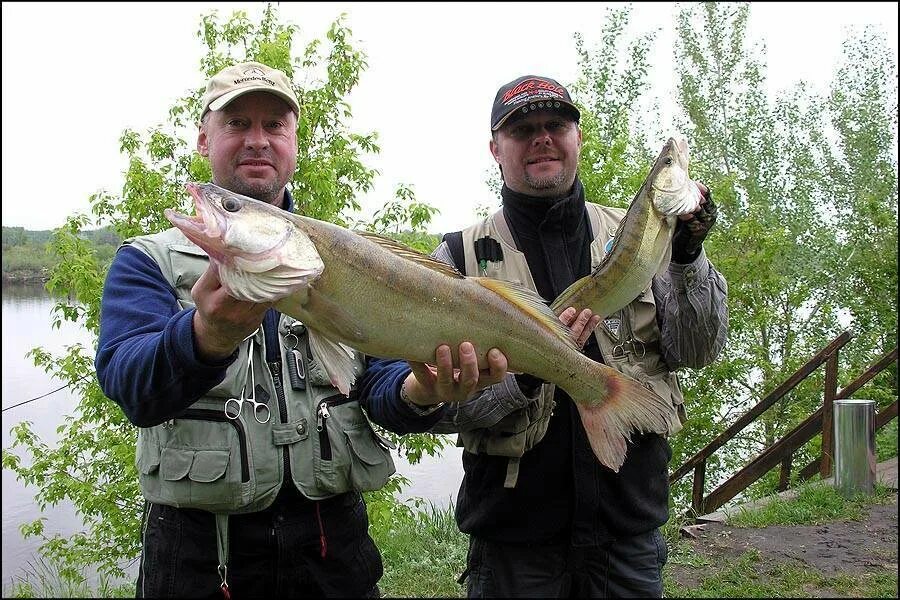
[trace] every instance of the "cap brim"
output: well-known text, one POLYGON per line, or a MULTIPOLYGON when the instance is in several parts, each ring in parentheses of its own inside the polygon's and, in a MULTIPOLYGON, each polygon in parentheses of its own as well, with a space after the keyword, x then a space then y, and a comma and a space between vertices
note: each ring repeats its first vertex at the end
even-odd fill
POLYGON ((284 100, 295 113, 299 115, 299 106, 294 98, 282 92, 267 85, 250 86, 234 90, 224 94, 209 104, 208 110, 212 111, 216 111, 220 110, 239 97, 252 92, 265 92, 276 96, 284 100))
MULTIPOLYGON (((559 112, 569 112, 574 113, 576 122, 580 121, 580 111, 572 104, 564 100, 558 99, 552 99, 553 103, 559 101, 561 105, 558 109, 554 107, 537 109, 533 112, 537 112, 540 110, 547 110, 559 112)), ((498 131, 515 113, 520 111, 524 104, 506 113, 498 122, 497 124, 492 127, 491 131, 498 131)))

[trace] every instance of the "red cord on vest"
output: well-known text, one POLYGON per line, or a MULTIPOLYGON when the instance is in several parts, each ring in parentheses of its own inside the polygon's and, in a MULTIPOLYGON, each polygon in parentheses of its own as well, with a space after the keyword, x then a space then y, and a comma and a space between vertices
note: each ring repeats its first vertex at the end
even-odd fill
POLYGON ((320 512, 320 503, 316 501, 316 513, 319 526, 320 530, 320 554, 322 559, 326 558, 327 550, 327 541, 325 535, 324 529, 320 512))

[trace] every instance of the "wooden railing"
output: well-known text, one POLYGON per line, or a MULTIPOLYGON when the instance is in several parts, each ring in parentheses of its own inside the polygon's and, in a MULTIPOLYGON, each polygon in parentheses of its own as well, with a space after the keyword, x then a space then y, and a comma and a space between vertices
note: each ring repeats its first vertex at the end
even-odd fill
MULTIPOLYGON (((841 390, 837 392, 838 351, 851 340, 851 334, 845 331, 801 367, 783 383, 770 393, 711 442, 690 458, 670 476, 670 483, 674 484, 693 470, 693 481, 691 499, 692 519, 713 512, 743 491, 777 465, 781 468, 778 487, 780 492, 788 488, 794 453, 816 435, 822 433, 822 455, 801 469, 797 476, 802 482, 819 472, 824 478, 830 475, 833 462, 833 404, 835 400, 848 398, 887 366, 897 361, 898 352, 896 347, 885 354, 860 376, 841 390), (818 369, 823 363, 826 365, 822 406, 805 420, 710 493, 704 496, 707 460, 720 448, 754 421, 765 411, 818 369)), ((891 405, 879 412, 876 418, 876 431, 898 416, 896 399, 891 405)))

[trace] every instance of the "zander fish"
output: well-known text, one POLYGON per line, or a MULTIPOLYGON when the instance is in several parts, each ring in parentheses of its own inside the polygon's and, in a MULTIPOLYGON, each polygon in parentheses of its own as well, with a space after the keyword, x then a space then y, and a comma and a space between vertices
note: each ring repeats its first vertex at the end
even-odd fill
POLYGON ((603 464, 617 471, 623 462, 632 431, 665 432, 670 403, 631 378, 584 356, 576 347, 570 332, 536 294, 522 287, 494 279, 464 276, 448 265, 380 235, 349 230, 336 225, 295 214, 210 184, 187 184, 197 210, 194 218, 166 209, 166 217, 215 261, 223 287, 237 300, 272 303, 280 311, 306 324, 311 345, 336 387, 347 395, 354 378, 350 347, 372 356, 432 363, 436 347, 447 343, 458 363, 457 348, 462 341, 472 341, 482 369, 487 367, 486 354, 494 346, 506 354, 510 372, 527 372, 564 389, 576 403, 594 453, 603 464))
POLYGON ((688 148, 685 139, 669 138, 616 230, 612 246, 591 274, 574 282, 551 304, 551 309, 558 315, 571 305, 579 311, 587 307, 604 319, 635 300, 649 286, 654 275, 666 268, 671 252, 671 244, 678 215, 697 210, 701 196, 699 188, 688 176, 688 148))

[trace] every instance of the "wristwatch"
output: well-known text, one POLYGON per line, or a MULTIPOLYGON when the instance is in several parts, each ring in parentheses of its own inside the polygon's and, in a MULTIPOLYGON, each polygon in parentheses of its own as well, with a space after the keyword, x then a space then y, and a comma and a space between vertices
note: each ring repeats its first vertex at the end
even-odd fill
POLYGON ((399 394, 400 398, 413 412, 419 416, 425 416, 431 414, 443 406, 445 402, 441 402, 430 406, 421 406, 415 403, 410 399, 405 386, 405 380, 401 385, 399 394))

